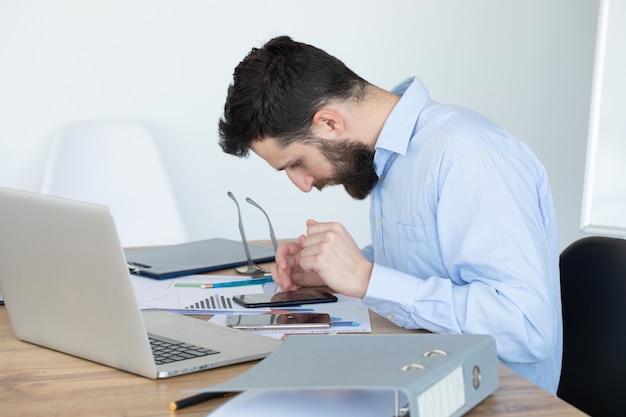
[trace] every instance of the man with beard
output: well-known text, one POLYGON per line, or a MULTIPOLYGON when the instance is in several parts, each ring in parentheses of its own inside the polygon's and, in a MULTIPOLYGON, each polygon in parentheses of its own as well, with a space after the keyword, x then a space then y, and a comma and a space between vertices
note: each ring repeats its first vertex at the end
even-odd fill
POLYGON ((361 298, 372 310, 405 328, 421 328, 440 333, 491 334, 496 340, 499 358, 507 366, 554 394, 561 374, 562 333, 556 220, 548 177, 545 169, 525 144, 483 116, 469 110, 432 101, 424 85, 416 78, 407 79, 389 92, 366 82, 334 57, 317 48, 283 36, 268 41, 261 49, 254 48, 236 68, 219 127, 221 148, 228 153, 244 158, 252 150, 277 170, 285 171, 293 183, 304 192, 340 183, 353 198, 363 199, 371 194, 371 244, 361 250, 340 223, 307 221, 306 235, 279 247, 272 275, 282 290, 291 291, 303 286, 325 285, 340 293, 361 298))

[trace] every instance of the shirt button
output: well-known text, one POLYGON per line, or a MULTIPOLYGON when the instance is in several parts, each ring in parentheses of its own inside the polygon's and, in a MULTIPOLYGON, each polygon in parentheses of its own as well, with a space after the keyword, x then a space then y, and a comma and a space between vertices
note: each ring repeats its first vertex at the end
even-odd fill
POLYGON ((394 315, 390 313, 386 315, 386 318, 391 321, 395 320, 394 319, 394 315))

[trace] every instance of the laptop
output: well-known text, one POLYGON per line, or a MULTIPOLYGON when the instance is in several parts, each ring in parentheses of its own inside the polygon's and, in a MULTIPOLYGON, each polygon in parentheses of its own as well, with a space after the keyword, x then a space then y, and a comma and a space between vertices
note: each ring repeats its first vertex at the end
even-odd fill
POLYGON ((175 313, 155 310, 140 311, 135 298, 125 257, 108 207, 0 187, 0 288, 14 333, 18 339, 150 378, 164 378, 264 358, 281 344, 277 339, 224 327, 175 313), (178 345, 178 353, 160 358, 152 350, 151 345, 178 345))

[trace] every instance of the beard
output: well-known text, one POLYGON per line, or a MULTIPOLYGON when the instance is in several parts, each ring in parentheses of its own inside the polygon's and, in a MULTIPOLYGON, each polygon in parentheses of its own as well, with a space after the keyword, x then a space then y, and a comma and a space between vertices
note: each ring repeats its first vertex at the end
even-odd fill
POLYGON ((357 142, 352 142, 346 139, 337 141, 319 139, 313 142, 334 167, 334 172, 332 177, 327 179, 317 181, 314 185, 320 192, 325 186, 338 184, 343 185, 347 193, 356 200, 364 200, 372 191, 379 179, 375 169, 374 161, 374 152, 370 151, 364 144, 357 142))

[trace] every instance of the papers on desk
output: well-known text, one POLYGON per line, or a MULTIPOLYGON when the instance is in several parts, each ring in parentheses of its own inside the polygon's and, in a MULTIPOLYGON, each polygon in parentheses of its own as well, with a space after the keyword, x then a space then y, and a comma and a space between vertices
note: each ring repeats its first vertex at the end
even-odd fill
MULTIPOLYGON (((290 330, 289 334, 331 333, 371 333, 371 326, 369 315, 369 310, 362 303, 360 299, 337 294, 338 301, 333 303, 314 304, 295 307, 287 307, 279 309, 261 308, 246 308, 232 301, 232 297, 239 294, 251 294, 276 291, 277 287, 274 283, 205 289, 201 288, 177 287, 178 283, 193 283, 206 284, 241 280, 243 278, 234 276, 194 275, 165 280, 156 280, 139 276, 131 275, 131 281, 135 294, 140 309, 161 309, 186 314, 198 314, 215 315, 209 321, 221 325, 226 326, 226 314, 256 314, 286 312, 310 312, 327 313, 332 317, 333 325, 330 329, 322 329, 290 330)), ((254 332, 276 338, 283 338, 287 333, 281 330, 265 330, 254 332)))
POLYGON ((131 275, 131 281, 135 294, 140 309, 159 309, 189 314, 239 314, 244 310, 249 310, 232 302, 232 296, 246 293, 250 294, 277 291, 274 283, 259 285, 250 285, 235 287, 211 289, 198 288, 176 287, 176 283, 197 283, 204 284, 233 281, 240 281, 242 277, 194 275, 165 280, 157 280, 139 276, 131 275))

